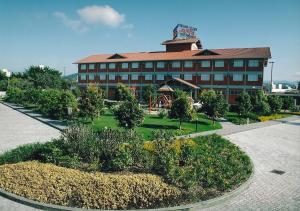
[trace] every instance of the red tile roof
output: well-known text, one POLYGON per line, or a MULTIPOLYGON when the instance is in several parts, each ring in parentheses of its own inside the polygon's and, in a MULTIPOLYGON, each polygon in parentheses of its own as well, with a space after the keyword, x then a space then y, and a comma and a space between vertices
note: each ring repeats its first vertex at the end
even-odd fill
POLYGON ((238 48, 216 49, 209 49, 219 55, 196 55, 201 52, 206 50, 202 49, 200 50, 192 50, 177 52, 167 52, 163 51, 155 52, 148 52, 126 53, 119 53, 117 54, 126 58, 108 59, 115 54, 106 54, 92 55, 74 62, 75 64, 88 63, 98 63, 121 62, 144 61, 157 61, 180 60, 199 60, 216 59, 220 59, 257 58, 271 58, 271 53, 269 47, 262 47, 258 48, 238 48))

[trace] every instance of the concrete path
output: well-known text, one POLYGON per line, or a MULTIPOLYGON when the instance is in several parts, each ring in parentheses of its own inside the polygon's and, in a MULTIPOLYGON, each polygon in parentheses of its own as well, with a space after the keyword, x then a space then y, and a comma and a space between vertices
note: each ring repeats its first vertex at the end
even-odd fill
MULTIPOLYGON (((259 123, 243 126, 236 126, 227 122, 222 123, 224 129, 213 131, 223 135, 242 148, 250 156, 254 163, 255 171, 253 182, 247 190, 240 195, 230 200, 223 203, 207 209, 208 210, 300 210, 300 117, 291 117, 283 120, 271 121, 263 123, 259 123), (281 170, 286 172, 282 175, 271 173, 273 169, 281 170)), ((59 132, 53 128, 42 123, 4 105, 0 104, 0 152, 14 147, 21 144, 42 141, 58 136, 59 132)), ((31 211, 36 209, 13 202, 4 198, 0 197, 0 211, 11 211, 18 210, 31 211)), ((213 133, 209 131, 197 135, 204 135, 213 133)))
MULTIPOLYGON (((23 144, 37 142, 44 142, 59 136, 59 131, 30 117, 12 109, 0 103, 0 153, 1 153, 7 150, 23 144)), ((0 211, 28 211, 37 210, 32 208, 12 201, 7 199, 0 196, 0 211)))
POLYGON ((238 196, 226 202, 205 210, 300 210, 300 119, 294 121, 284 121, 274 125, 233 134, 224 136, 243 149, 251 158, 254 164, 255 170, 253 182, 248 189, 238 196), (281 175, 270 172, 274 169, 284 171, 285 173, 281 175))

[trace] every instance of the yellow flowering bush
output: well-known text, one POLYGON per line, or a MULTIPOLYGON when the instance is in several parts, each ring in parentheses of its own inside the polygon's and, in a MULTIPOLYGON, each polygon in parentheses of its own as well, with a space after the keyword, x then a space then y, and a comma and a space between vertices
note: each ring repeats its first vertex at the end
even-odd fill
POLYGON ((50 164, 45 164, 33 161, 14 164, 7 164, 0 166, 0 187, 5 190, 24 197, 41 202, 59 205, 80 207, 87 208, 110 209, 143 208, 153 208, 159 206, 167 206, 181 196, 181 191, 175 187, 164 183, 161 177, 154 175, 141 173, 137 174, 133 173, 88 173, 77 170, 60 167, 50 164))
POLYGON ((268 121, 271 120, 279 119, 287 117, 287 115, 285 114, 271 114, 273 115, 265 116, 259 116, 258 119, 262 122, 268 121))

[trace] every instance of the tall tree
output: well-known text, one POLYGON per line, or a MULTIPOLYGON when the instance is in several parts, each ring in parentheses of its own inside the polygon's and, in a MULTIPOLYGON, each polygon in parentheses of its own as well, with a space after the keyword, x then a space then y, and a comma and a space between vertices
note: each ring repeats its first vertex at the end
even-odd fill
POLYGON ((283 103, 281 98, 278 96, 274 95, 270 95, 267 97, 268 101, 268 105, 269 103, 271 113, 279 113, 281 111, 283 103))
POLYGON ((140 107, 136 99, 132 98, 124 101, 114 112, 115 117, 118 121, 120 126, 127 128, 133 128, 137 126, 141 125, 144 119, 144 113, 142 109, 140 107))
POLYGON ((31 82, 33 83, 35 88, 43 88, 41 89, 50 88, 61 88, 62 82, 61 73, 57 70, 53 69, 49 67, 31 66, 25 71, 24 76, 26 78, 31 82))
POLYGON ((237 104, 238 106, 239 114, 245 116, 247 116, 252 109, 253 107, 251 103, 250 95, 247 92, 243 91, 236 99, 237 104))
POLYGON ((175 119, 179 119, 179 127, 180 131, 182 127, 182 122, 185 120, 190 120, 192 117, 193 108, 191 103, 188 98, 188 97, 183 95, 172 102, 171 108, 169 113, 169 117, 175 119))
POLYGON ((79 102, 80 115, 87 118, 91 118, 92 120, 96 117, 99 117, 102 112, 104 107, 103 94, 101 89, 94 85, 89 85, 86 90, 83 91, 79 102))
POLYGON ((293 97, 289 96, 283 98, 283 103, 282 107, 285 111, 287 110, 291 110, 293 109, 295 105, 294 106, 294 101, 293 97))
POLYGON ((154 97, 155 98, 157 94, 157 90, 155 86, 151 84, 152 85, 148 85, 144 88, 143 93, 143 98, 145 102, 149 103, 150 95, 153 101, 154 97))
POLYGON ((121 101, 129 100, 133 98, 134 98, 134 97, 131 90, 126 86, 123 84, 118 84, 116 88, 116 92, 115 96, 116 100, 121 101))
POLYGON ((207 90, 209 91, 203 91, 200 96, 200 101, 202 102, 202 106, 201 111, 205 113, 205 114, 213 120, 213 125, 215 122, 216 118, 219 118, 225 115, 225 114, 228 110, 228 105, 226 101, 222 95, 220 94, 216 94, 215 91, 211 90, 207 90))
POLYGON ((267 97, 263 90, 259 90, 254 98, 254 102, 253 109, 254 111, 263 115, 266 115, 270 113, 271 109, 269 104, 268 101, 267 97))

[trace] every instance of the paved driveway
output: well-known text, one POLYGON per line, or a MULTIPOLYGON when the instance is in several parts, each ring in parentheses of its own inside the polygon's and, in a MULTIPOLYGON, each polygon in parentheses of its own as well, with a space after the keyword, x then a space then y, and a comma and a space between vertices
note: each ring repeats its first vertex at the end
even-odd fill
POLYGON ((224 203, 208 209, 206 210, 300 210, 300 120, 298 120, 260 128, 238 133, 232 134, 224 137, 229 139, 234 143, 240 146, 252 159, 255 167, 255 172, 253 182, 247 190, 238 196, 224 203), (281 175, 270 172, 274 169, 285 171, 285 173, 281 175))
MULTIPOLYGON (((270 122, 263 124, 249 126, 245 132, 246 128, 242 128, 239 133, 236 129, 225 128, 227 129, 217 132, 224 135, 234 143, 240 146, 250 156, 254 163, 255 171, 253 182, 247 190, 238 196, 230 200, 223 203, 207 209, 208 210, 300 210, 300 118, 290 118, 289 121, 270 122), (282 175, 271 173, 273 169, 285 171, 282 175)), ((59 135, 58 131, 42 123, 1 104, 0 105, 0 152, 18 145, 38 141, 43 141, 59 135)), ((0 197, 0 211, 7 211, 20 210, 28 211, 37 210, 0 197)))

